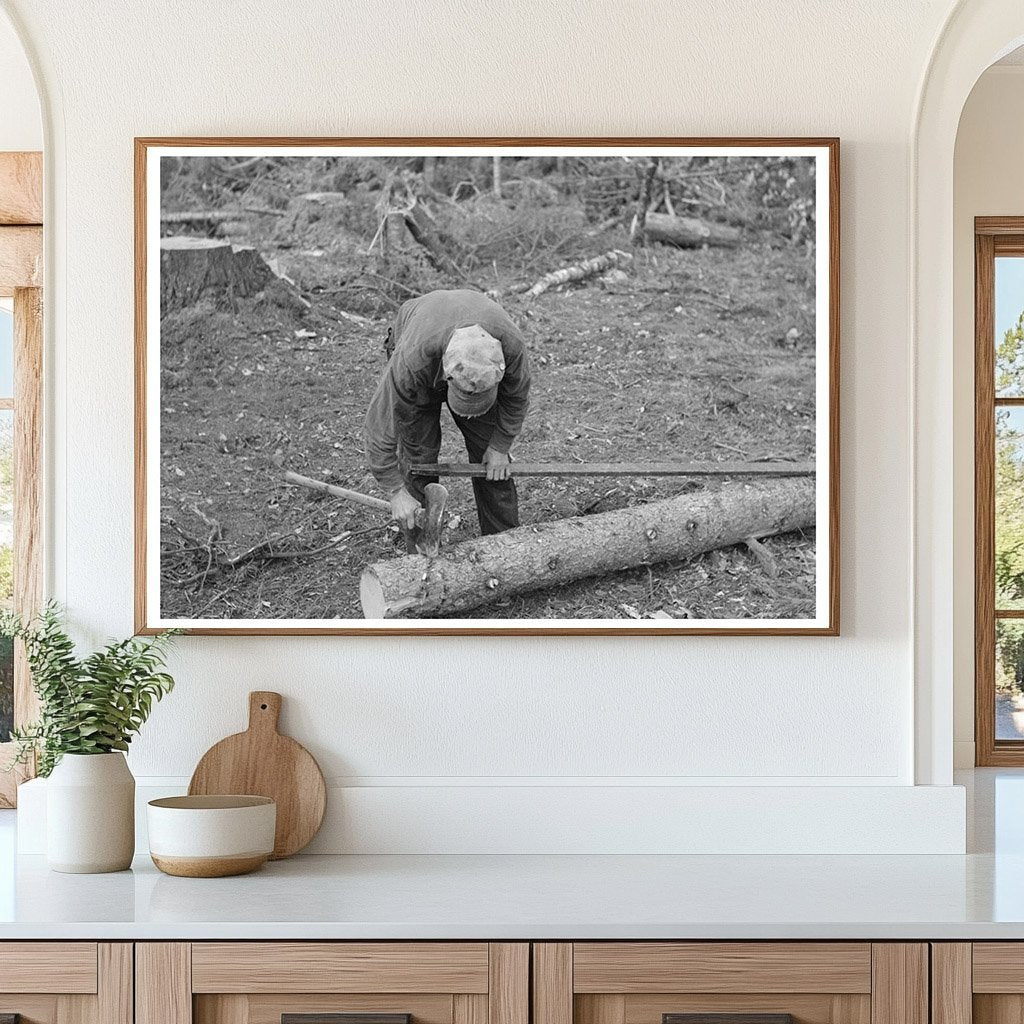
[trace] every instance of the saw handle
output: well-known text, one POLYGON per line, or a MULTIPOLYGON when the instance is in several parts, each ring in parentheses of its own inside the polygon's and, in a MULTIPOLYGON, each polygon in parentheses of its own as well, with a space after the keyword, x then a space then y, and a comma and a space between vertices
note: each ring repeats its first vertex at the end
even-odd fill
POLYGON ((249 731, 256 732, 277 732, 280 713, 282 706, 282 694, 270 691, 251 691, 249 697, 249 731))

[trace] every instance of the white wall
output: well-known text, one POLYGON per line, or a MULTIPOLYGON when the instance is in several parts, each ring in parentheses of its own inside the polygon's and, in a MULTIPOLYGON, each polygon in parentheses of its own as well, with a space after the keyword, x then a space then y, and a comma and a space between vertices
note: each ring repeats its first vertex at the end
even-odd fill
POLYGON ((51 586, 89 639, 132 628, 132 136, 139 135, 641 134, 838 135, 843 139, 842 406, 843 635, 840 639, 190 638, 180 641, 173 667, 180 686, 135 746, 131 763, 139 775, 180 780, 210 741, 240 726, 247 689, 281 689, 289 700, 285 726, 312 747, 330 778, 366 789, 419 785, 417 800, 483 783, 586 786, 627 781, 683 785, 909 786, 913 781, 910 354, 907 160, 916 91, 947 2, 828 4, 726 0, 709 7, 670 2, 470 5, 452 0, 289 4, 287 20, 272 0, 220 4, 4 0, 41 62, 55 133, 48 190, 53 567, 51 586))
POLYGON ((43 148, 43 136, 37 91, 23 46, 6 18, 0 15, 0 151, 37 151, 43 148))
POLYGON ((980 77, 964 108, 957 136, 954 169, 955 207, 954 236, 955 253, 954 276, 954 499, 955 503, 954 692, 956 757, 959 768, 974 764, 974 502, 974 217, 985 215, 1024 215, 1024 181, 1020 172, 1024 164, 1024 65, 993 66, 980 77))

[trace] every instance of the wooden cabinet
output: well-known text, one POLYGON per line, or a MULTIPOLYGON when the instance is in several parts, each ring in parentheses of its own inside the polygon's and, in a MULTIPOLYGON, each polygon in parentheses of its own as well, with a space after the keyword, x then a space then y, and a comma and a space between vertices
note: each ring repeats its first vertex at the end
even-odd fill
POLYGON ((344 943, 274 942, 212 942, 208 943, 140 943, 136 948, 136 1024, 284 1024, 343 1024, 404 1024, 407 1014, 410 1024, 529 1024, 529 946, 525 943, 449 942, 344 943))
POLYGON ((926 943, 651 942, 539 943, 533 946, 533 1024, 791 1024, 928 1024, 929 953, 926 943))
POLYGON ((0 942, 0 1016, 19 1014, 22 1024, 1022 1024, 1024 1020, 1024 943, 718 942, 224 942, 57 942, 0 942))
POLYGON ((11 1017, 23 1024, 132 1024, 132 943, 59 942, 0 942, 0 1018, 11 1017))

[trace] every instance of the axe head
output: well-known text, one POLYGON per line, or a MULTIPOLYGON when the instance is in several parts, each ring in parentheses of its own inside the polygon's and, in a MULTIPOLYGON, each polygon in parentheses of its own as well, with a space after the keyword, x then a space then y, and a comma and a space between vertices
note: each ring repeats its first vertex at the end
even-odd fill
POLYGON ((416 551, 428 557, 436 557, 440 551, 440 538, 448 496, 448 489, 438 483, 430 483, 424 488, 425 506, 418 519, 418 527, 415 539, 416 551))

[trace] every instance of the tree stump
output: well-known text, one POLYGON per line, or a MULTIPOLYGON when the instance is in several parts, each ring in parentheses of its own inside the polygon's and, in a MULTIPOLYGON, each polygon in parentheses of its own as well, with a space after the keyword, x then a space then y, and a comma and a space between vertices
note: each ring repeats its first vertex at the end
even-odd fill
POLYGON ((512 596, 601 574, 672 560, 680 560, 756 538, 815 526, 816 490, 813 477, 743 483, 728 483, 718 490, 680 496, 618 510, 523 527, 461 543, 436 558, 412 555, 370 564, 361 576, 360 593, 364 616, 368 619, 442 617, 456 615, 512 596))
POLYGON ((203 295, 209 292, 221 293, 230 298, 243 298, 257 294, 278 277, 254 248, 234 245, 225 240, 184 236, 173 236, 160 239, 161 314, 193 304, 203 295))

